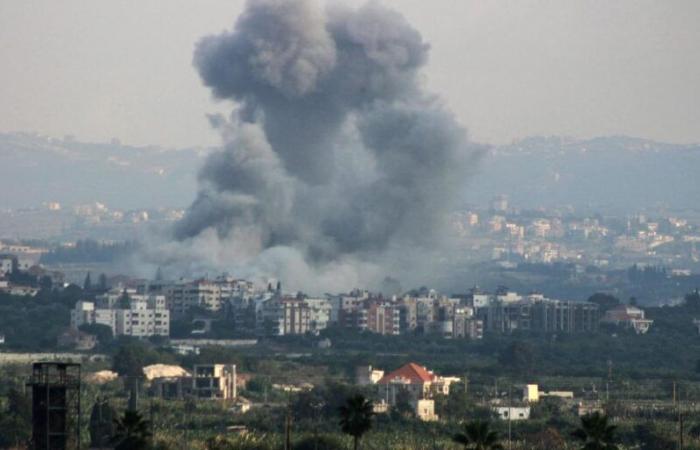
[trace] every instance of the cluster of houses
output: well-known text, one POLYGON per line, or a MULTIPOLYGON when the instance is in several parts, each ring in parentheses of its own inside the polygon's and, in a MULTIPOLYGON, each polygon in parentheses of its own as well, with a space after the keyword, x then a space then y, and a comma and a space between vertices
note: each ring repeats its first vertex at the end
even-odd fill
POLYGON ((223 276, 217 278, 187 281, 143 283, 131 288, 117 288, 96 296, 95 300, 78 302, 71 314, 71 328, 76 329, 85 324, 102 324, 110 327, 114 335, 142 337, 169 335, 171 320, 191 319, 203 327, 192 332, 205 334, 212 321, 225 319, 238 332, 250 335, 273 336, 316 334, 332 325, 343 329, 385 335, 431 334, 448 339, 481 339, 485 333, 510 333, 517 331, 572 334, 597 332, 600 322, 632 328, 636 333, 645 333, 654 321, 644 318, 644 311, 634 306, 622 305, 601 314, 596 303, 553 299, 537 293, 524 295, 502 288, 490 294, 474 288, 465 294, 446 296, 432 290, 424 289, 403 295, 388 297, 365 290, 355 290, 345 294, 327 294, 321 297, 313 297, 300 293, 288 294, 283 292, 280 283, 259 290, 249 281, 223 276))
MULTIPOLYGON (((461 378, 441 376, 421 365, 411 362, 389 373, 367 366, 361 366, 356 369, 356 384, 373 388, 374 400, 374 412, 383 413, 399 406, 402 402, 412 410, 416 417, 424 421, 435 421, 440 419, 435 410, 435 398, 442 395, 449 396, 451 386, 462 381, 461 378)), ((505 399, 496 391, 493 398, 487 402, 495 418, 508 421, 530 420, 531 406, 545 398, 556 398, 561 400, 564 407, 568 407, 581 416, 600 409, 601 405, 597 399, 579 400, 575 399, 573 391, 542 391, 537 384, 527 384, 522 387, 522 397, 513 396, 505 399)))
MULTIPOLYGON (((16 278, 25 278, 28 276, 40 280, 45 283, 48 281, 51 285, 60 285, 65 281, 62 272, 48 270, 42 267, 38 263, 39 254, 33 253, 29 253, 29 257, 23 256, 19 256, 13 253, 0 253, 0 292, 20 296, 34 296, 39 292, 39 288, 25 283, 12 282, 13 275, 25 275, 16 278)), ((16 250, 33 249, 29 247, 17 246, 9 246, 3 245, 0 241, 0 248, 4 250, 12 249, 16 250)))
POLYGON ((455 377, 444 377, 437 375, 421 365, 414 363, 409 363, 399 368, 386 374, 381 370, 374 369, 370 366, 358 367, 356 371, 356 384, 363 386, 373 386, 375 390, 375 396, 374 409, 376 413, 385 412, 403 402, 410 406, 417 417, 425 421, 433 421, 438 420, 438 416, 435 412, 434 396, 439 395, 449 395, 451 384, 460 381, 455 377))

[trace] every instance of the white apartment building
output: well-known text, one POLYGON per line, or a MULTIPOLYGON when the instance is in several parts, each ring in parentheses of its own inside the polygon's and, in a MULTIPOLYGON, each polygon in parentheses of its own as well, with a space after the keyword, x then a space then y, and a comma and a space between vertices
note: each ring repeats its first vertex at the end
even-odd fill
POLYGON ((332 310, 332 306, 328 299, 324 298, 307 298, 303 301, 309 308, 309 323, 310 331, 315 332, 325 329, 331 320, 332 310))
POLYGON ((124 335, 142 338, 153 336, 169 336, 170 318, 170 313, 166 306, 165 296, 157 295, 146 296, 133 294, 129 296, 128 305, 123 303, 123 298, 115 301, 113 295, 107 294, 98 299, 97 303, 86 301, 79 301, 71 312, 71 327, 77 329, 84 324, 99 324, 109 326, 114 336, 124 335))
POLYGON ((186 314, 193 307, 200 307, 209 311, 219 311, 222 306, 222 288, 221 284, 208 280, 198 280, 191 282, 179 283, 172 286, 168 291, 168 306, 175 316, 180 316, 186 314))

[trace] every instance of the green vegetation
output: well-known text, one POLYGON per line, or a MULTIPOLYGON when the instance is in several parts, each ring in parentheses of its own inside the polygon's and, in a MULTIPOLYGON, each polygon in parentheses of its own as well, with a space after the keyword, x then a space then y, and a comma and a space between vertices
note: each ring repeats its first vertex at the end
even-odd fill
POLYGON ((12 387, 6 394, 6 403, 4 408, 0 413, 0 448, 6 448, 17 447, 26 443, 29 441, 31 431, 31 403, 30 398, 26 395, 18 387, 12 387))
POLYGON ((150 423, 142 418, 141 414, 137 411, 130 410, 126 410, 123 416, 115 421, 115 433, 111 442, 114 446, 114 450, 147 450, 151 448, 151 440, 152 436, 150 430, 150 423))
POLYGON ((15 350, 26 351, 48 351, 56 349, 58 336, 66 329, 70 322, 70 311, 78 300, 82 299, 83 291, 78 287, 72 285, 65 289, 43 289, 35 296, 17 296, 0 293, 0 333, 4 333, 6 340, 5 346, 15 350))
POLYGON ((503 448, 499 441, 498 433, 490 429, 488 421, 478 421, 465 424, 463 432, 453 435, 453 441, 458 444, 463 446, 464 450, 502 450, 503 448))
POLYGON ((342 432, 353 437, 353 446, 354 450, 358 450, 360 441, 363 435, 371 429, 372 425, 373 410, 372 401, 359 394, 347 399, 346 403, 340 407, 340 424, 342 432))
POLYGON ((583 442, 581 450, 618 450, 616 443, 615 433, 616 427, 609 424, 608 417, 598 412, 595 412, 581 418, 581 426, 572 433, 574 437, 583 442))

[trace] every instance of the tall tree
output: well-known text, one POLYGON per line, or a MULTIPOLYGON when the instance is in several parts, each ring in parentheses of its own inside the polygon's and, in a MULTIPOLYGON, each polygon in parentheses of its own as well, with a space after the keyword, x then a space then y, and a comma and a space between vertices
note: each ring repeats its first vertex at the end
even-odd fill
POLYGON ((372 428, 372 418, 374 414, 373 409, 372 402, 362 395, 358 394, 347 399, 344 405, 339 408, 340 416, 340 424, 342 432, 353 437, 353 446, 354 450, 358 450, 361 437, 372 428))
POLYGON ((117 301, 117 304, 120 309, 129 309, 131 300, 126 288, 124 288, 122 292, 122 293, 117 301))
POLYGON ((107 276, 103 273, 102 272, 99 276, 98 282, 98 286, 100 290, 105 291, 108 289, 108 285, 107 276))
POLYGON ((615 434, 616 426, 608 424, 608 417, 598 412, 596 412, 582 417, 580 427, 572 433, 572 436, 584 443, 580 450, 618 450, 618 446, 615 443, 615 434))
POLYGON ((91 273, 89 271, 86 276, 84 281, 83 288, 86 291, 88 291, 92 289, 91 273))
POLYGON ((490 429, 490 424, 486 421, 476 421, 465 424, 463 432, 455 434, 452 439, 455 443, 463 446, 464 450, 502 450, 503 448, 499 441, 499 437, 497 432, 490 429))
POLYGON ((89 424, 89 428, 91 447, 96 448, 102 448, 112 441, 115 431, 116 413, 106 400, 102 399, 98 399, 92 409, 89 424))
POLYGON ((150 422, 143 419, 139 412, 131 410, 126 410, 123 416, 115 420, 115 432, 112 441, 115 450, 148 450, 151 446, 151 441, 150 422))
POLYGON ((120 376, 139 378, 143 376, 143 367, 156 362, 158 355, 141 342, 130 342, 120 345, 119 349, 113 358, 112 369, 117 372, 120 376))

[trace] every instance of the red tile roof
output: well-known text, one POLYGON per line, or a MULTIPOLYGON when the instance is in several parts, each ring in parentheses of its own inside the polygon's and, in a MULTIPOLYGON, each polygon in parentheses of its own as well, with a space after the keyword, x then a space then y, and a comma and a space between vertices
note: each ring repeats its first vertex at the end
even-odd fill
POLYGON ((394 371, 388 374, 387 374, 378 381, 379 384, 388 384, 395 380, 401 379, 406 380, 412 384, 422 384, 434 381, 436 377, 433 373, 429 372, 426 368, 415 363, 409 363, 394 371))

